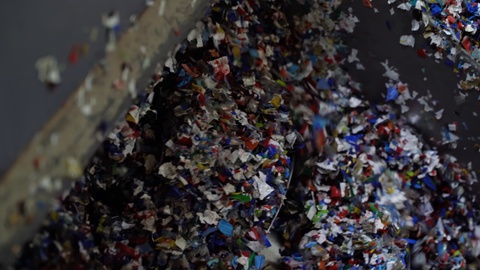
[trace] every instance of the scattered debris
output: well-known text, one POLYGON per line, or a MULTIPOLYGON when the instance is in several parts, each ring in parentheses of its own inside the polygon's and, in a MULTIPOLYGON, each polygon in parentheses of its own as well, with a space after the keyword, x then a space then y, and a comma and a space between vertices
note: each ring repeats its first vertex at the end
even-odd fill
POLYGON ((38 72, 38 76, 39 80, 51 88, 55 88, 57 86, 61 83, 61 79, 59 66, 57 60, 54 56, 45 56, 37 60, 35 66, 38 72))
MULTIPOLYGON (((476 174, 460 166, 454 157, 441 154, 427 145, 413 129, 394 113, 394 106, 400 105, 402 112, 408 111, 407 100, 417 100, 425 112, 434 112, 436 119, 442 119, 443 109, 434 109, 437 103, 430 92, 423 97, 400 81, 398 71, 385 60, 383 76, 388 78, 386 104, 372 105, 357 94, 355 83, 339 65, 343 62, 333 41, 334 30, 352 32, 358 19, 351 13, 338 15, 338 23, 329 16, 338 6, 337 1, 311 1, 306 15, 289 18, 290 2, 248 1, 238 2, 222 1, 213 5, 210 12, 168 58, 143 99, 131 107, 124 119, 108 134, 101 152, 90 163, 84 175, 85 182, 78 182, 56 210, 50 214, 44 227, 24 249, 18 268, 65 268, 82 267, 92 269, 113 268, 136 269, 263 269, 267 261, 260 251, 272 246, 268 232, 281 234, 282 267, 286 269, 407 269, 412 266, 430 269, 464 269, 468 260, 480 254, 476 247, 479 235, 478 210, 471 205, 476 200, 466 191, 476 180, 476 174)), ((459 139, 456 122, 442 129, 442 144, 455 148, 459 139)), ((131 68, 126 62, 122 67, 122 76, 112 84, 118 89, 130 83, 128 74, 131 68)), ((78 160, 68 159, 64 162, 72 177, 81 177, 82 171, 78 160)), ((109 37, 117 26, 114 12, 104 20, 109 37)), ((401 37, 401 44, 414 47, 415 38, 408 35, 401 37)), ((345 60, 361 67, 355 49, 345 60)), ((441 15, 438 4, 427 4, 434 14, 441 15)), ((424 1, 414 1, 416 11, 427 6, 424 1)), ((409 1, 397 7, 408 11, 412 5, 409 1)), ((365 7, 374 8, 370 0, 362 0, 365 7)), ((420 116, 413 113, 409 117, 414 124, 420 116)), ((52 179, 46 179, 43 185, 50 188, 52 179)))

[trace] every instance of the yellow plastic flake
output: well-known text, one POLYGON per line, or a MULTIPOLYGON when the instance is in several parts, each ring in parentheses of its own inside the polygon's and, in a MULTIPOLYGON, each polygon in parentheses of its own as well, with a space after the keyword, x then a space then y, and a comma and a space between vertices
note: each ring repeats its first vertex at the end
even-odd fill
POLYGON ((208 168, 206 167, 201 163, 198 163, 197 166, 202 170, 204 170, 208 168))
POLYGON ((204 92, 204 88, 196 84, 193 84, 191 85, 193 90, 194 91, 198 93, 202 93, 204 92))
POLYGON ((241 56, 241 53, 239 47, 235 45, 234 47, 233 45, 232 51, 233 55, 237 58, 241 56))
POLYGON ((104 223, 106 219, 103 215, 100 219, 99 225, 97 227, 96 232, 99 233, 103 232, 104 226, 103 228, 103 223, 104 223))
POLYGON ((50 213, 50 218, 53 220, 51 221, 57 222, 58 220, 58 213, 55 211, 54 211, 50 213))
POLYGON ((276 95, 272 98, 271 103, 275 108, 279 108, 282 102, 283 101, 281 96, 280 95, 276 95))
POLYGON ((70 250, 72 249, 71 242, 69 241, 65 241, 63 244, 63 248, 66 250, 70 250))
POLYGON ((136 123, 138 122, 136 120, 131 114, 127 114, 125 117, 125 119, 127 122, 136 123))
POLYGON ((164 248, 169 249, 173 248, 175 246, 175 242, 174 240, 162 237, 160 237, 154 240, 154 241, 156 244, 157 248, 164 249, 164 248))
POLYGON ((264 168, 268 167, 271 163, 272 161, 270 159, 266 159, 262 165, 262 168, 264 168))

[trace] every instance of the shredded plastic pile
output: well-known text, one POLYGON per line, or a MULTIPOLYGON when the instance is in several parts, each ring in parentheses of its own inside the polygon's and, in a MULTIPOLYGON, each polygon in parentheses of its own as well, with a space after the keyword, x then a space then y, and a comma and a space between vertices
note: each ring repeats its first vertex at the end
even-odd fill
MULTIPOLYGON (((476 180, 475 174, 461 168, 452 156, 443 156, 423 143, 398 115, 392 103, 374 106, 362 99, 357 86, 339 65, 342 60, 338 52, 336 30, 352 31, 355 23, 354 14, 338 13, 338 1, 250 1, 220 1, 212 6, 209 17, 203 19, 165 62, 162 72, 154 76, 154 81, 137 106, 132 106, 126 118, 109 136, 87 171, 84 179, 64 198, 61 208, 51 213, 45 226, 25 248, 22 257, 17 263, 18 268, 103 269, 262 269, 267 266, 261 251, 270 246, 268 231, 281 234, 282 267, 286 269, 403 269, 425 267, 436 269, 465 269, 480 253, 477 245, 480 234, 474 196, 470 197, 467 192, 476 180)), ((407 97, 408 89, 400 83, 390 85, 390 100, 407 97)))

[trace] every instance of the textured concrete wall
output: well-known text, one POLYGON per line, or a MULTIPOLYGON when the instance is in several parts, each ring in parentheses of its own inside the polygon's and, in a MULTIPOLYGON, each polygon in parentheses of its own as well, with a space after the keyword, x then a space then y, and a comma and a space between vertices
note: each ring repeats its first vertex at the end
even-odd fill
POLYGON ((117 0, 95 1, 81 1, 73 0, 58 2, 50 0, 27 3, 23 0, 13 1, 1 1, 0 6, 0 33, 8 42, 0 42, 0 72, 2 122, 7 124, 2 133, 2 168, 6 168, 0 182, 0 263, 12 261, 11 255, 22 241, 29 238, 56 201, 54 196, 68 189, 100 142, 94 137, 101 120, 111 124, 129 107, 131 101, 127 85, 122 89, 113 89, 112 84, 121 78, 121 64, 127 62, 133 67, 126 85, 136 81, 136 89, 143 89, 154 69, 154 64, 141 68, 145 58, 151 59, 151 63, 156 63, 184 37, 208 8, 209 0, 178 0, 174 1, 156 0, 153 5, 142 12, 135 26, 127 29, 128 23, 122 24, 123 32, 115 50, 105 56, 106 69, 94 64, 104 55, 104 30, 101 24, 101 15, 113 9, 119 10, 124 23, 132 13, 137 13, 144 9, 142 1, 117 0), (62 75, 63 82, 54 92, 50 92, 38 81, 34 65, 37 58, 50 54, 56 56, 59 62, 64 64, 62 75), (80 58, 74 65, 67 61, 72 44, 90 43, 90 50, 85 58, 80 58), (88 73, 93 75, 91 89, 87 91, 83 80, 88 73), (97 27, 98 37, 96 43, 89 39, 97 27), (86 113, 79 104, 92 106, 90 113, 86 113), (164 4, 164 13, 159 15, 161 9, 164 4), (18 156, 12 166, 8 166, 14 159, 18 156))

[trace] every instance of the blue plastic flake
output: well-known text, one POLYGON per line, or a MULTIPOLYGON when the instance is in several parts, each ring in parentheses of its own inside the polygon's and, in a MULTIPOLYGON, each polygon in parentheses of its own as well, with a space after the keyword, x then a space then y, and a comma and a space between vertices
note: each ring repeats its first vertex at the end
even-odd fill
POLYGON ((261 239, 263 240, 264 244, 267 248, 272 246, 269 240, 266 236, 262 234, 261 236, 260 234, 261 239))
POLYGON ((313 125, 315 130, 319 130, 325 128, 328 122, 327 121, 327 120, 322 117, 317 115, 317 116, 314 117, 313 121, 313 125))
POLYGON ((187 85, 187 84, 191 79, 193 77, 188 76, 186 77, 182 80, 183 81, 176 86, 181 87, 182 87, 186 85, 187 85))
POLYGON ((434 183, 430 178, 428 175, 426 175, 423 180, 426 186, 433 190, 434 191, 436 191, 436 187, 434 183))
POLYGON ((235 268, 237 268, 237 264, 239 264, 237 262, 238 256, 235 256, 232 260, 232 266, 235 268))
POLYGON ((255 201, 253 198, 251 202, 250 201, 250 206, 248 210, 249 210, 248 212, 250 216, 253 216, 254 215, 255 207, 255 201))
POLYGON ((454 61, 450 60, 451 59, 446 59, 444 62, 445 64, 451 67, 453 67, 455 65, 454 61))
POLYGON ((351 135, 345 136, 345 141, 346 139, 347 143, 354 145, 356 145, 359 140, 363 137, 363 134, 358 134, 356 135, 351 135))
POLYGON ((476 14, 478 11, 478 5, 473 5, 473 3, 467 3, 466 6, 469 13, 471 13, 476 14))
POLYGON ((179 75, 177 76, 182 77, 184 77, 186 75, 186 71, 183 69, 181 69, 179 75))
POLYGON ((121 29, 120 26, 121 25, 116 25, 116 27, 115 25, 113 29, 114 31, 117 35, 120 34, 121 29))
POLYGON ((277 153, 277 152, 276 148, 272 146, 268 146, 267 149, 268 149, 268 153, 267 157, 269 158, 273 158, 277 153))
POLYGON ((353 181, 349 175, 344 171, 346 170, 341 170, 341 172, 343 176, 343 178, 347 180, 347 182, 352 183, 353 181))
POLYGON ((177 189, 179 188, 173 187, 170 189, 170 193, 169 191, 168 195, 176 198, 180 198, 182 195, 182 193, 177 189))
MULTIPOLYGON (((456 38, 459 42, 461 38, 461 32, 457 31, 456 30, 455 35, 456 38)), ((453 24, 450 26, 453 27, 453 24)), ((453 62, 453 64, 452 67, 454 64, 453 62)))
POLYGON ((210 227, 202 233, 202 237, 206 237, 210 234, 218 230, 218 229, 214 227, 210 227))
POLYGON ((333 88, 335 85, 335 79, 333 78, 329 78, 328 81, 329 88, 333 88))
POLYGON ((232 22, 236 22, 238 19, 234 11, 231 11, 230 13, 229 11, 227 16, 229 21, 232 22))
POLYGON ((218 229, 225 235, 229 237, 233 236, 233 226, 226 220, 223 219, 219 221, 218 225, 218 229))
POLYGON ((149 243, 146 243, 140 246, 139 247, 139 252, 143 254, 146 253, 147 253, 153 250, 149 243))
POLYGON ((444 208, 443 207, 440 211, 439 216, 443 218, 446 216, 446 209, 444 208))
POLYGON ((437 252, 439 256, 442 256, 445 252, 445 244, 442 242, 440 242, 436 245, 438 245, 437 248, 437 252))
POLYGON ((407 238, 403 238, 403 240, 405 240, 408 244, 412 244, 413 245, 417 243, 417 240, 407 238))
POLYGON ((417 224, 419 220, 420 219, 416 216, 412 216, 412 220, 413 224, 417 224))
POLYGON ((399 97, 399 94, 397 90, 394 86, 390 86, 389 88, 388 86, 387 92, 386 101, 390 101, 395 100, 399 97))
POLYGON ((256 255, 254 259, 254 261, 256 269, 262 269, 263 266, 265 262, 265 257, 262 255, 256 255))
POLYGON ((288 67, 288 71, 293 74, 294 74, 299 70, 299 66, 294 64, 293 64, 288 67))
POLYGON ((461 244, 465 243, 465 237, 462 235, 460 235, 459 239, 459 243, 461 243, 461 244))
POLYGON ((252 49, 250 49, 249 52, 252 57, 257 58, 259 57, 258 50, 252 49))
POLYGON ((325 90, 329 89, 328 83, 326 79, 325 81, 325 78, 321 78, 321 79, 317 81, 317 89, 321 90, 325 90))
POLYGON ((431 10, 431 14, 434 16, 435 16, 439 15, 442 11, 442 9, 439 5, 435 4, 434 4, 430 6, 431 10))
POLYGON ((234 175, 233 174, 230 169, 229 169, 225 167, 224 166, 223 171, 226 175, 230 177, 234 175))
POLYGON ((292 255, 292 258, 297 261, 301 261, 303 260, 303 256, 299 253, 296 253, 292 255))
MULTIPOLYGON (((265 172, 266 176, 266 181, 267 183, 271 183, 272 177, 272 172, 273 171, 269 170, 265 172)), ((275 149, 275 154, 276 152, 276 147, 275 149)))

